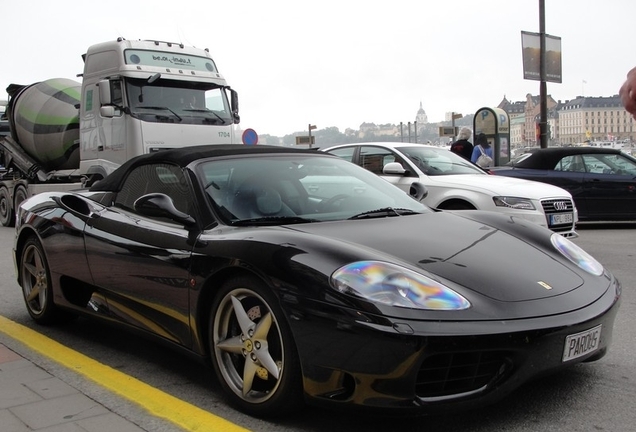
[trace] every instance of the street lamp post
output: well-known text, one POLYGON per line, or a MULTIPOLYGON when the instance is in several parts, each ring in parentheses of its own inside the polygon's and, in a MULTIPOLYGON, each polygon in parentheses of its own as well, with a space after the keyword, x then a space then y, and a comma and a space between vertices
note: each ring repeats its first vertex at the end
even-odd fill
POLYGON ((546 72, 546 49, 545 16, 545 0, 539 0, 540 30, 540 117, 540 148, 547 148, 547 135, 546 131, 547 119, 547 95, 546 72))

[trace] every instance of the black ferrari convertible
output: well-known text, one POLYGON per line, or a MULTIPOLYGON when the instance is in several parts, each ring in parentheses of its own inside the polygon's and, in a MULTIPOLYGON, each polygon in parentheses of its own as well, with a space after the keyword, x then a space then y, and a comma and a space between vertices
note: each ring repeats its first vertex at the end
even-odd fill
POLYGON ((416 182, 409 195, 364 168, 322 152, 277 147, 232 145, 196 147, 153 153, 128 161, 107 178, 83 191, 40 193, 21 204, 16 225, 15 262, 28 313, 37 323, 52 324, 84 315, 135 329, 209 360, 230 402, 245 412, 258 416, 282 415, 306 402, 424 412, 471 408, 495 402, 534 377, 606 355, 621 295, 621 284, 602 265, 568 239, 523 219, 484 211, 438 211, 421 204, 426 189, 416 182))

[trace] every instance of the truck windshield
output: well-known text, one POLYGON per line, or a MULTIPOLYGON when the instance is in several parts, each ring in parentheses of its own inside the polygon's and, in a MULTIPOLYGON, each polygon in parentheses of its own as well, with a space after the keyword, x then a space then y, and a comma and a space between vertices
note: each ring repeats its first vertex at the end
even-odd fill
POLYGON ((231 112, 226 93, 223 88, 206 83, 196 83, 166 80, 159 80, 150 85, 144 79, 127 79, 126 84, 126 96, 131 115, 143 121, 153 122, 213 125, 229 125, 233 123, 231 112))

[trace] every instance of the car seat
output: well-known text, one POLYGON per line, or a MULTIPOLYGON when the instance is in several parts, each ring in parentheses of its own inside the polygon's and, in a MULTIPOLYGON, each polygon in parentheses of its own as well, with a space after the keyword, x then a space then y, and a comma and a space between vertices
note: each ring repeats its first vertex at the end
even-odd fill
POLYGON ((241 219, 249 219, 263 217, 295 216, 295 213, 284 203, 280 194, 274 187, 253 182, 248 181, 241 185, 235 193, 234 198, 229 209, 235 216, 241 219))

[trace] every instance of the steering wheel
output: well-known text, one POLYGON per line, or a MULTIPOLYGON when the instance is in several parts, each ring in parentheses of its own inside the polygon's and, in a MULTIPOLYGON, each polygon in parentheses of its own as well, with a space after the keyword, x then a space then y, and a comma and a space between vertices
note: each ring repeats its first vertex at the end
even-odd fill
POLYGON ((336 211, 341 204, 341 202, 347 199, 351 198, 351 196, 347 194, 338 194, 332 197, 322 200, 318 205, 321 212, 331 208, 332 206, 336 211))

